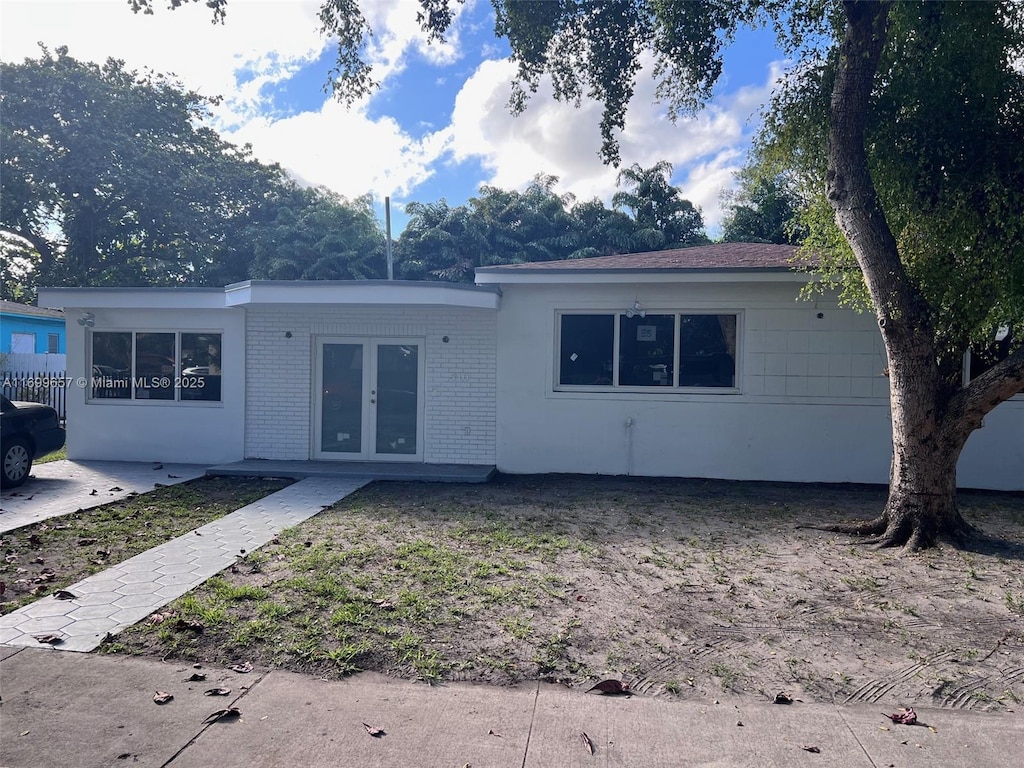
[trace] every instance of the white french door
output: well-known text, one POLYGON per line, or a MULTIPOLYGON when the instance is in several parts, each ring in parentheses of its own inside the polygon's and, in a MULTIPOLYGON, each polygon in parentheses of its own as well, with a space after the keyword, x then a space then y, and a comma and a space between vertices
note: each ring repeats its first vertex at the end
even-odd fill
POLYGON ((313 458, 391 461, 423 461, 422 431, 424 363, 422 339, 368 338, 318 338, 316 344, 313 458))

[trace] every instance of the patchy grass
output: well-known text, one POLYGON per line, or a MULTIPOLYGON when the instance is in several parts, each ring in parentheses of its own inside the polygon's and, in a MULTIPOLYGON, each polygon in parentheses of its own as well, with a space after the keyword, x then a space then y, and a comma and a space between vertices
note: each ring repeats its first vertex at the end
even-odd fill
POLYGON ((330 677, 369 669, 409 678, 509 683, 541 677, 589 687, 597 678, 618 677, 642 694, 693 697, 737 693, 771 697, 780 691, 809 700, 990 708, 1010 706, 1024 697, 1024 567, 1024 496, 1011 494, 965 493, 960 501, 967 518, 1005 543, 969 551, 941 549, 910 556, 862 547, 846 538, 796 528, 798 524, 872 516, 885 500, 880 488, 585 477, 501 477, 487 486, 387 483, 370 485, 245 558, 165 611, 203 624, 202 633, 168 629, 176 623, 142 624, 123 632, 107 651, 178 657, 211 664, 242 660, 330 677))
POLYGON ((290 481, 246 478, 204 478, 165 487, 69 515, 53 518, 3 534, 0 538, 0 548, 4 557, 0 564, 0 579, 6 587, 0 606, 0 616, 45 595, 60 589, 214 520, 288 485, 290 481))
POLYGON ((67 458, 66 447, 62 447, 60 450, 36 459, 33 461, 33 465, 42 464, 65 459, 67 458))

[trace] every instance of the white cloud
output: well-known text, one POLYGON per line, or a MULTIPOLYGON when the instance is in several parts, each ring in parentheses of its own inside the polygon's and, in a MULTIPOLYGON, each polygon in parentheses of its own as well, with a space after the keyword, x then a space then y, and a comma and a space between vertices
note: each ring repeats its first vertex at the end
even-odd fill
POLYGON ((433 173, 431 166, 445 150, 448 139, 445 132, 429 134, 421 140, 415 140, 391 117, 372 119, 366 116, 365 105, 347 109, 329 100, 316 112, 307 112, 277 120, 262 118, 251 120, 227 137, 237 143, 251 142, 258 158, 265 162, 281 162, 302 183, 327 187, 350 198, 369 192, 379 199, 386 195, 406 195, 433 173))
MULTIPOLYGON (((545 81, 530 101, 525 113, 517 117, 508 113, 507 100, 514 69, 508 61, 483 61, 458 94, 452 122, 452 150, 455 161, 477 158, 490 175, 481 182, 508 188, 522 188, 537 172, 549 173, 560 177, 560 191, 572 191, 580 200, 596 196, 608 202, 614 193, 617 170, 603 166, 598 160, 600 105, 585 98, 579 108, 554 101, 550 82, 545 81)), ((732 174, 742 165, 744 149, 758 123, 760 105, 765 103, 782 69, 775 66, 762 86, 744 88, 717 98, 697 116, 670 122, 663 107, 656 104, 653 79, 642 76, 628 110, 624 132, 619 136, 622 164, 649 167, 660 160, 668 160, 675 168, 674 183, 681 187, 685 196, 703 209, 706 224, 715 229, 720 221, 719 194, 732 184, 732 174)))

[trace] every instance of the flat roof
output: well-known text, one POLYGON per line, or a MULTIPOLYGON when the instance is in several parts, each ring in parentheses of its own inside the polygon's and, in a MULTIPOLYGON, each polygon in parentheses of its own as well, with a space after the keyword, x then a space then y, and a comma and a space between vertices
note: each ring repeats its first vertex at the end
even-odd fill
POLYGON ((271 281, 252 280, 232 284, 225 287, 124 287, 40 288, 38 292, 40 304, 50 307, 92 309, 219 309, 259 305, 310 304, 333 305, 393 305, 455 307, 481 309, 497 309, 501 292, 499 287, 426 281, 357 280, 353 281, 271 281))

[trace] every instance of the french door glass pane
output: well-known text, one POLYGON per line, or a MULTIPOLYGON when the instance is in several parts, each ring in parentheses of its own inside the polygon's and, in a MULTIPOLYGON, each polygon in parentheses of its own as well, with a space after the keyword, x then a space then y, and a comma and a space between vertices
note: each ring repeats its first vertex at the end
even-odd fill
POLYGON ((324 344, 322 359, 322 424, 320 450, 324 452, 360 453, 362 441, 363 385, 363 346, 359 344, 324 344))
POLYGON ((418 356, 418 347, 414 345, 392 344, 378 344, 377 349, 377 388, 375 396, 370 399, 376 399, 376 454, 417 454, 418 356))

